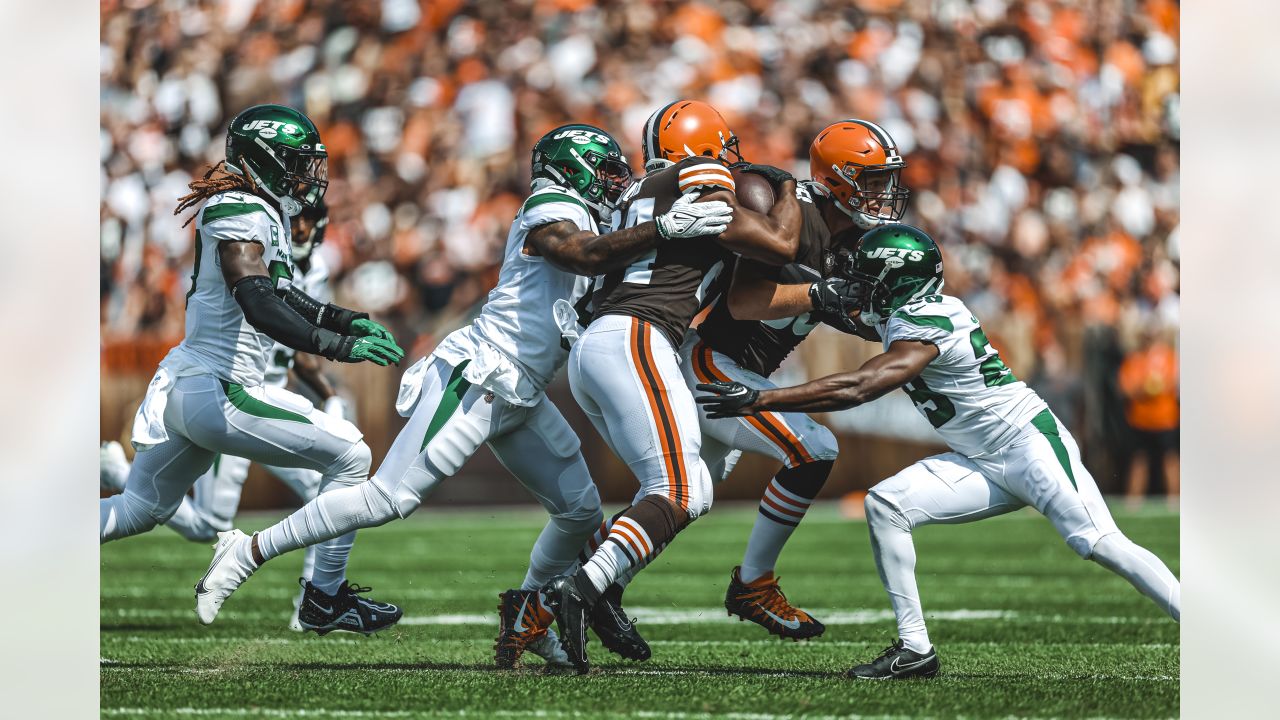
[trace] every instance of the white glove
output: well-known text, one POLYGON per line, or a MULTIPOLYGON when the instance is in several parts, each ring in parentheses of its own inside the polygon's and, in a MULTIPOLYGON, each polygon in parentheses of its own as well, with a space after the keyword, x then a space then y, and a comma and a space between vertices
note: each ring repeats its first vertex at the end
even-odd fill
POLYGON ((665 239, 686 239, 709 235, 717 235, 724 231, 732 220, 733 208, 722 201, 695 203, 697 192, 691 192, 685 194, 674 203, 668 212, 655 218, 660 235, 665 239))
POLYGON ((325 400, 322 405, 322 411, 326 414, 338 418, 347 419, 347 403, 339 395, 333 395, 325 400))

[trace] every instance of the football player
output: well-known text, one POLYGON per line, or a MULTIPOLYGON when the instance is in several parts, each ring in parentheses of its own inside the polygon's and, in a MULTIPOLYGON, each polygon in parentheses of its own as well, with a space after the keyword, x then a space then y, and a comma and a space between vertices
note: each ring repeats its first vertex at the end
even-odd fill
MULTIPOLYGON (((346 362, 370 361, 383 366, 399 362, 404 355, 389 331, 363 313, 318 301, 298 286, 289 223, 284 221, 321 202, 327 186, 327 152, 312 122, 299 111, 274 104, 247 108, 233 119, 227 132, 225 161, 191 184, 191 193, 180 199, 175 214, 197 205, 195 264, 187 300, 185 337, 161 362, 136 415, 130 440, 138 451, 122 493, 100 501, 100 536, 103 543, 143 532, 171 518, 188 489, 221 455, 241 457, 267 465, 304 468, 320 473, 319 493, 362 482, 367 475, 371 454, 358 429, 348 421, 319 411, 306 398, 264 382, 272 343, 346 362)), ((307 585, 302 626, 324 633, 336 628, 371 633, 394 624, 400 618, 400 608, 359 597, 363 590, 345 581, 344 570, 352 543, 349 536, 318 547, 317 564, 333 571, 307 585)))
POLYGON ((915 556, 911 531, 927 524, 972 522, 1030 505, 1047 517, 1072 550, 1123 577, 1177 621, 1180 616, 1180 582, 1154 554, 1132 542, 1119 530, 1081 458, 1075 440, 1038 395, 1012 374, 976 319, 960 299, 943 294, 943 259, 935 242, 919 228, 894 223, 872 230, 857 244, 845 275, 863 288, 859 319, 882 336, 885 352, 854 371, 824 377, 796 387, 759 389, 739 382, 714 382, 697 386, 710 393, 697 398, 715 417, 739 417, 767 411, 819 412, 845 409, 869 402, 900 386, 953 451, 922 460, 870 489, 865 504, 875 561, 897 618, 899 638, 875 659, 848 670, 849 677, 874 679, 932 677, 940 670, 938 654, 928 638, 914 574, 915 556))
MULTIPOLYGON (((735 205, 733 220, 714 242, 666 244, 609 273, 595 297, 592 319, 570 352, 569 375, 572 392, 596 429, 636 476, 640 487, 632 505, 614 518, 601 542, 573 576, 559 576, 548 585, 546 595, 556 616, 564 648, 579 673, 589 671, 584 632, 593 621, 606 590, 620 578, 650 561, 687 525, 711 507, 711 475, 701 459, 697 407, 680 371, 678 350, 691 321, 704 304, 710 286, 735 253, 777 265, 792 261, 801 224, 794 180, 784 180, 779 198, 767 216, 738 205, 735 179, 725 163, 736 151, 736 138, 718 112, 704 103, 683 101, 656 113, 646 124, 650 128, 670 122, 686 123, 698 129, 664 151, 679 158, 668 167, 649 173, 624 196, 620 213, 625 227, 635 227, 699 195, 735 205)), ((618 643, 596 629, 606 647, 617 652, 618 643)), ((647 648, 637 648, 635 660, 647 655, 647 648)))
MULTIPOLYGON (((178 509, 164 524, 190 541, 211 542, 218 532, 231 529, 251 462, 246 458, 218 454, 211 468, 194 482, 194 497, 184 495, 178 509)), ((290 220, 293 259, 300 274, 297 284, 303 291, 322 302, 330 301, 328 266, 315 249, 322 244, 328 223, 327 208, 322 200, 314 206, 308 206, 290 220)), ((318 397, 324 412, 338 418, 346 417, 345 404, 321 369, 317 356, 297 352, 277 341, 270 352, 263 385, 285 388, 290 373, 318 397)), ((327 588, 341 582, 341 574, 333 581, 334 574, 344 572, 343 567, 315 566, 316 550, 314 546, 306 550, 300 582, 303 588, 296 597, 289 628, 296 631, 305 630, 297 614, 308 582, 327 588)), ((268 471, 292 490, 304 502, 314 498, 322 477, 317 471, 298 467, 266 466, 268 471)), ((101 473, 104 487, 122 492, 130 467, 120 443, 111 441, 103 445, 101 473)))
MULTIPOLYGON (((739 257, 725 274, 732 278, 727 293, 717 298, 697 330, 687 333, 681 349, 681 367, 687 387, 716 380, 741 382, 758 387, 772 387, 767 378, 821 320, 849 333, 849 325, 838 321, 847 299, 838 294, 847 285, 834 276, 838 258, 869 229, 898 220, 904 211, 908 191, 900 185, 899 175, 905 164, 889 134, 873 123, 855 119, 833 123, 817 135, 809 151, 813 181, 798 184, 795 192, 801 208, 801 229, 796 260, 782 268, 739 257)), ((729 475, 743 449, 771 456, 785 464, 763 494, 741 567, 733 569, 724 605, 731 614, 756 623, 782 638, 803 639, 819 636, 825 629, 822 623, 788 601, 773 572, 778 555, 825 483, 837 454, 837 443, 830 431, 805 414, 764 412, 749 417, 710 419, 700 413, 701 456, 716 484, 729 475)), ((685 157, 685 151, 720 147, 717 134, 703 132, 702 122, 690 122, 689 103, 681 101, 657 111, 646 126, 643 147, 646 168, 657 171, 685 157)), ((649 658, 649 648, 621 607, 621 595, 634 570, 606 590, 588 622, 607 648, 633 660, 649 658)), ((776 180, 780 171, 758 165, 746 167, 776 180)), ((591 540, 598 545, 608 533, 608 523, 591 540)), ((725 145, 736 149, 735 137, 725 145)))
POLYGON ((531 193, 512 223, 498 282, 476 320, 445 338, 432 354, 405 372, 396 408, 409 419, 369 482, 320 496, 284 521, 250 537, 237 530, 222 533, 196 605, 202 623, 212 623, 223 601, 262 563, 285 552, 410 515, 437 484, 455 473, 484 443, 539 500, 552 516, 534 547, 523 586, 502 595, 502 625, 494 658, 498 667, 512 667, 527 648, 554 661, 564 656, 546 629, 552 620, 537 592, 540 586, 572 565, 581 546, 602 520, 599 497, 579 448, 579 439, 543 391, 568 356, 561 334, 577 321, 571 303, 586 292, 588 277, 622 267, 670 241, 674 246, 722 231, 733 216, 732 208, 723 202, 681 202, 630 228, 602 235, 599 230, 610 222, 616 201, 631 182, 631 171, 615 140, 597 127, 572 123, 549 132, 533 147, 531 193))

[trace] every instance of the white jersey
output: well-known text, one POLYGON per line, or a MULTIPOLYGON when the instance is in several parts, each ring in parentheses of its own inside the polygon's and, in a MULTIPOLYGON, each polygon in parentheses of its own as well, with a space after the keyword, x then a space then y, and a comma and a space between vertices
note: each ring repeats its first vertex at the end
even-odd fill
POLYGON ((236 384, 254 386, 262 384, 273 339, 249 325, 226 283, 220 268, 219 246, 226 241, 252 241, 263 245, 263 261, 277 288, 289 286, 296 272, 291 253, 290 227, 270 204, 251 193, 234 191, 215 194, 200 209, 196 225, 196 254, 191 286, 187 298, 184 340, 166 356, 161 365, 179 376, 206 373, 236 384))
POLYGON ((546 387, 567 358, 567 350, 562 346, 561 330, 553 313, 553 305, 560 300, 574 302, 587 292, 591 279, 555 268, 542 257, 525 253, 525 239, 530 229, 550 223, 564 221, 572 222, 581 230, 599 233, 599 228, 584 204, 575 193, 555 186, 538 190, 527 199, 511 225, 498 281, 477 318, 468 326, 454 332, 444 339, 433 354, 456 366, 468 361, 462 376, 472 383, 489 389, 514 406, 531 406, 539 402, 546 387))
MULTIPOLYGON (((294 284, 301 290, 321 303, 328 303, 331 299, 331 293, 328 286, 329 270, 321 255, 313 250, 310 256, 308 268, 299 279, 295 278, 294 284)), ((287 385, 288 371, 292 368, 296 350, 275 341, 268 355, 269 361, 265 371, 264 384, 282 387, 287 385)))
POLYGON ((977 319, 959 299, 945 295, 930 295, 917 302, 899 309, 879 329, 886 349, 896 340, 922 340, 935 345, 940 353, 920 375, 903 387, 916 406, 952 449, 966 456, 975 457, 998 451, 1018 436, 1022 428, 1047 407, 1043 400, 1023 382, 1018 380, 990 344, 977 319))

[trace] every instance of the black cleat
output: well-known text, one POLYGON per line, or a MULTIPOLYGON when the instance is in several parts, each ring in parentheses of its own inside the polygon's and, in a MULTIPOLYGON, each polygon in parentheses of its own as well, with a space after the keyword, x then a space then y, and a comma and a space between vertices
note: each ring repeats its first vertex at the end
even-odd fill
POLYGON ((629 620, 621 604, 623 588, 615 583, 605 590, 588 616, 588 623, 606 649, 629 660, 644 661, 651 657, 651 648, 635 628, 633 619, 629 620))
POLYGON ((403 611, 394 605, 360 597, 359 593, 369 592, 372 588, 356 586, 344 581, 336 595, 330 596, 300 577, 304 592, 298 613, 298 622, 303 630, 313 631, 322 636, 337 629, 369 635, 391 627, 399 621, 403 611))
POLYGON ((500 630, 495 643, 495 666, 499 669, 513 669, 527 649, 543 657, 551 666, 569 666, 568 659, 548 628, 555 618, 543 605, 537 590, 508 590, 499 595, 500 630))
POLYGON ((877 657, 869 663, 856 666, 846 672, 847 677, 857 679, 902 679, 935 677, 939 672, 940 664, 936 648, 931 648, 927 654, 921 654, 905 648, 901 640, 897 640, 877 657))
POLYGON ((586 674, 591 670, 586 650, 587 638, 587 619, 592 609, 592 603, 579 586, 576 576, 562 576, 553 577, 542 589, 543 597, 549 610, 554 614, 560 637, 561 645, 578 674, 586 674))

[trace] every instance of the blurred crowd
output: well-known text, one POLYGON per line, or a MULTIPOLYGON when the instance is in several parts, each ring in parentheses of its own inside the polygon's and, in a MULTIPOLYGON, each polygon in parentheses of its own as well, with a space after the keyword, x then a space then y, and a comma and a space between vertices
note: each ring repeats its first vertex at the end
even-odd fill
MULTIPOLYGON (((1014 371, 1041 391, 1107 473, 1125 473, 1133 407, 1151 383, 1120 381, 1121 364, 1154 348, 1177 352, 1179 187, 1178 2, 1168 0, 703 0, 697 2, 556 0, 463 3, 459 0, 133 0, 101 3, 102 326, 105 343, 179 338, 193 237, 171 213, 188 180, 221 157, 226 123, 235 112, 254 103, 277 102, 300 108, 314 119, 329 149, 331 223, 323 253, 333 268, 338 300, 378 313, 421 354, 473 312, 493 283, 507 229, 527 189, 529 148, 541 134, 566 121, 595 123, 614 133, 638 168, 640 129, 649 112, 680 96, 708 100, 727 116, 748 159, 807 173, 807 147, 819 128, 852 115, 877 121, 895 137, 908 163, 904 179, 913 192, 907 219, 928 229, 945 248, 948 291, 967 300, 1014 371)), ((1174 394, 1160 421, 1177 429, 1176 368, 1162 365, 1161 392, 1174 394)))

